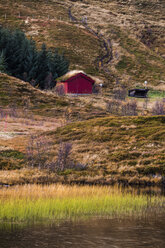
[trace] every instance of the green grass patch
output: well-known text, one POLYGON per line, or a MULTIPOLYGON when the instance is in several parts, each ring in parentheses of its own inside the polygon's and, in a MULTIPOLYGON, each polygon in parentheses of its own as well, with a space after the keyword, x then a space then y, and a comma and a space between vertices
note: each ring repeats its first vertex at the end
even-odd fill
POLYGON ((164 199, 160 200, 153 196, 149 199, 146 195, 138 195, 134 192, 130 193, 122 191, 120 188, 99 187, 93 186, 94 187, 84 186, 86 187, 78 186, 63 186, 59 185, 45 186, 38 186, 35 185, 31 186, 22 186, 10 189, 9 190, 3 189, 1 193, 0 206, 0 221, 18 221, 27 222, 31 221, 52 220, 68 219, 97 216, 109 217, 116 216, 120 217, 130 215, 142 215, 149 204, 151 208, 156 204, 161 204, 164 199))
POLYGON ((25 155, 21 152, 14 150, 3 150, 5 151, 0 151, 0 170, 13 170, 22 168, 25 164, 25 155))
POLYGON ((149 90, 148 95, 149 98, 159 98, 160 99, 161 98, 165 98, 165 91, 153 90, 149 90))
POLYGON ((119 61, 116 67, 117 69, 123 71, 123 70, 130 71, 135 67, 135 63, 134 62, 130 57, 122 56, 121 60, 119 61))
POLYGON ((14 150, 6 150, 4 151, 0 151, 0 157, 12 158, 17 159, 24 159, 24 154, 21 152, 14 150))

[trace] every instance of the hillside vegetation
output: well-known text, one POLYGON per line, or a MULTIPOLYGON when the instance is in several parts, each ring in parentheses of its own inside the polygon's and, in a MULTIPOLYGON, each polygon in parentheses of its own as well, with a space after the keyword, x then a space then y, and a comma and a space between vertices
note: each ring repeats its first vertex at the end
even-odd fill
POLYGON ((138 183, 141 179, 149 182, 154 181, 160 183, 165 173, 165 119, 164 115, 159 117, 125 117, 119 118, 113 117, 109 117, 76 123, 68 125, 62 128, 58 128, 56 132, 50 132, 49 136, 54 137, 57 143, 61 141, 66 142, 72 142, 74 148, 73 153, 74 158, 78 160, 82 163, 87 164, 92 167, 92 175, 100 175, 100 180, 114 180, 132 183, 138 183))
POLYGON ((39 130, 31 128, 30 133, 37 134, 36 140, 32 140, 28 133, 23 133, 22 136, 15 134, 3 143, 3 137, 0 138, 1 150, 1 165, 2 169, 11 169, 7 173, 2 171, 0 178, 0 183, 18 184, 16 183, 53 182, 78 183, 98 184, 112 184, 116 182, 125 184, 144 185, 164 185, 165 167, 165 117, 162 116, 154 117, 114 117, 96 118, 91 120, 76 122, 60 127, 55 130, 51 127, 45 124, 39 130), (57 171, 55 168, 59 158, 63 164, 59 166, 67 166, 63 169, 60 167, 57 171), (22 168, 21 170, 12 172, 12 169, 22 168), (28 158, 34 166, 28 164, 28 158), (27 147, 32 154, 27 154, 27 147), (68 151, 69 157, 66 149, 71 147, 68 151), (70 165, 74 162, 74 166, 70 165))
POLYGON ((26 164, 25 158, 28 141, 31 135, 39 135, 45 131, 53 130, 60 126, 66 125, 67 123, 79 120, 84 120, 107 115, 106 111, 101 105, 97 104, 101 96, 96 97, 86 98, 59 97, 54 93, 50 91, 42 91, 33 87, 28 83, 2 73, 0 73, 0 169, 13 169, 20 168, 26 164))
POLYGON ((100 106, 96 104, 100 96, 92 97, 92 95, 90 99, 75 97, 74 98, 70 97, 61 97, 57 96, 54 92, 50 91, 42 91, 38 89, 33 87, 28 83, 15 78, 10 76, 0 72, 0 105, 3 109, 10 110, 15 109, 19 110, 23 112, 25 110, 36 115, 65 119, 65 115, 69 114, 68 119, 71 121, 79 119, 80 120, 87 119, 99 116, 106 116, 105 109, 100 106), (79 115, 81 111, 81 116, 79 115))
POLYGON ((111 88, 116 79, 128 86, 141 86, 144 80, 148 80, 149 85, 158 87, 160 89, 164 89, 165 75, 165 25, 164 14, 165 8, 164 1, 150 0, 142 0, 122 1, 118 0, 106 1, 89 0, 73 1, 64 0, 64 1, 52 0, 46 1, 42 0, 38 1, 31 0, 25 1, 18 1, 2 0, 0 4, 0 23, 4 26, 12 28, 19 28, 26 32, 27 35, 34 38, 39 46, 44 42, 51 48, 58 47, 69 59, 71 63, 70 69, 82 69, 88 73, 104 78, 108 88, 111 88))
POLYGON ((165 117, 160 114, 164 114, 165 80, 165 49, 164 42, 165 24, 164 13, 165 7, 162 0, 140 0, 124 1, 117 0, 105 1, 84 0, 80 1, 58 0, 31 0, 21 1, 1 0, 0 5, 0 25, 14 30, 18 28, 24 31, 28 38, 33 37, 39 50, 44 42, 49 49, 59 48, 59 53, 64 53, 70 62, 70 69, 76 69, 81 70, 104 81, 104 87, 98 95, 94 94, 90 96, 59 96, 53 91, 42 91, 26 82, 0 72, 0 184, 49 183, 53 182, 91 184, 109 184, 118 183, 142 185, 164 185, 165 181, 165 117), (131 102, 135 108, 134 114, 130 113, 130 98, 116 100, 114 90, 122 89, 127 93, 127 88, 142 87, 144 80, 148 80, 150 89, 149 98, 131 102), (157 111, 153 112, 152 109, 155 103, 155 98, 160 101, 155 105, 157 111), (118 113, 115 109, 118 103, 118 113), (122 112, 127 107, 128 111, 122 112), (155 112, 158 116, 152 116, 155 112))

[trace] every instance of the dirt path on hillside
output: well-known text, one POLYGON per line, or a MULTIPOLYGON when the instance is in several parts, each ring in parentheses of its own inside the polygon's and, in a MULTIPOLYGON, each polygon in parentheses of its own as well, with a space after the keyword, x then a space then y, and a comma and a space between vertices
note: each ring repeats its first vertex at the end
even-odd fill
POLYGON ((22 151, 25 149, 28 139, 30 135, 38 135, 47 131, 55 130, 57 128, 63 125, 65 121, 59 119, 53 118, 37 117, 37 118, 33 120, 24 118, 14 118, 9 117, 6 119, 2 119, 1 117, 0 124, 0 151, 2 150, 6 150, 10 149, 22 151))
POLYGON ((86 32, 91 34, 97 38, 100 44, 100 46, 102 53, 99 55, 94 63, 95 63, 98 69, 98 71, 101 67, 105 74, 106 74, 112 77, 114 77, 114 75, 110 71, 107 66, 109 64, 110 64, 113 59, 113 52, 112 43, 110 39, 107 40, 102 33, 100 33, 97 31, 96 31, 90 27, 87 21, 88 20, 83 17, 82 19, 78 20, 72 13, 72 9, 73 5, 71 5, 68 9, 68 15, 70 19, 73 23, 81 23, 81 25, 85 28, 86 32))

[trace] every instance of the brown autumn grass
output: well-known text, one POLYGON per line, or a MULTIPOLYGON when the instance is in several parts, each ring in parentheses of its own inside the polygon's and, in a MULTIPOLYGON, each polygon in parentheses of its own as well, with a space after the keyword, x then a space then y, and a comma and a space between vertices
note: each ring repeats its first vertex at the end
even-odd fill
MULTIPOLYGON (((36 128, 30 131, 26 130, 26 134, 5 138, 0 137, 1 158, 1 165, 10 171, 1 171, 0 176, 0 184, 6 184, 43 183, 53 183, 61 182, 65 183, 94 184, 113 184, 117 182, 125 184, 158 185, 162 185, 165 171, 164 142, 165 142, 164 123, 164 116, 152 117, 112 117, 100 118, 67 124, 56 129, 52 128, 50 129, 44 126, 44 131, 36 128), (51 140, 51 147, 44 148, 49 150, 49 161, 56 160, 60 142, 67 142, 72 143, 73 147, 71 157, 72 160, 89 166, 85 170, 79 171, 72 169, 66 170, 63 172, 51 172, 45 169, 40 169, 28 168, 25 158, 27 144, 31 133, 33 133, 44 136, 46 140, 51 140)), ((6 131, 6 136, 9 135, 6 131)))
MULTIPOLYGON (((0 104, 1 102, 1 116, 0 129, 0 166, 4 169, 9 169, 9 171, 1 171, 0 176, 0 183, 5 184, 36 183, 53 182, 80 183, 97 184, 112 184, 116 182, 128 184, 154 184, 159 185, 163 184, 164 166, 164 117, 117 117, 112 116, 103 118, 97 118, 100 116, 105 116, 109 115, 106 109, 106 103, 110 99, 102 95, 81 97, 59 97, 51 92, 42 92, 19 80, 1 73, 0 81, 1 93, 0 104), (88 169, 84 171, 67 170, 62 173, 51 173, 46 170, 31 169, 27 168, 26 154, 27 146, 31 134, 44 137, 51 140, 51 152, 49 157, 50 161, 55 160, 58 152, 60 142, 68 142, 73 144, 72 157, 74 161, 89 165, 88 169)), ((143 104, 143 100, 139 100, 139 104, 143 104)), ((141 112, 141 108, 139 108, 139 115, 141 112)))
MULTIPOLYGON (((95 117, 106 116, 105 108, 109 97, 108 93, 106 98, 102 97, 70 98, 60 98, 49 92, 42 92, 14 79, 3 74, 1 75, 0 102, 3 107, 8 108, 9 103, 19 105, 22 118, 9 118, 7 122, 3 119, 0 124, 2 130, 0 138, 1 163, 10 168, 19 164, 20 168, 25 167, 25 163, 22 157, 25 152, 28 138, 31 133, 39 134, 51 131, 48 136, 52 138, 54 143, 53 150, 53 156, 55 160, 60 138, 64 141, 73 143, 73 151, 72 155, 75 160, 91 165, 90 170, 81 172, 69 171, 59 175, 43 170, 24 168, 20 170, 0 171, 0 182, 8 184, 56 182, 100 184, 111 184, 116 182, 128 184, 155 184, 159 185, 163 184, 164 168, 164 135, 162 122, 158 120, 148 125, 147 119, 137 125, 129 118, 118 119, 111 117, 107 119, 101 119, 71 124, 54 131, 58 127, 63 126, 73 121, 90 119, 95 117), (29 101, 28 117, 22 107, 29 101), (15 151, 14 156, 9 158, 12 153, 5 153, 6 150, 15 151), (109 127, 107 122, 111 123, 111 118, 115 126, 109 127), (8 90, 12 86, 12 91, 8 90)), ((73 8, 73 15, 80 18, 86 15, 90 27, 100 31, 107 39, 112 39, 114 61, 107 67, 127 86, 141 86, 145 78, 149 79, 149 87, 164 90, 164 45, 164 37, 158 34, 164 34, 164 22, 162 18, 164 8, 160 3, 156 3, 157 8, 153 7, 154 0, 142 8, 136 5, 140 3, 144 4, 143 0, 130 3, 129 7, 123 3, 115 1, 105 2, 91 0, 84 3, 76 2, 73 8), (156 41, 150 48, 140 42, 137 36, 146 23, 153 26, 153 30, 156 35, 156 41), (152 14, 157 10, 156 16, 152 14)), ((28 36, 32 36, 36 41, 39 47, 43 41, 51 48, 58 47, 65 52, 71 62, 71 68, 79 68, 94 75, 98 75, 107 78, 102 71, 96 70, 94 62, 100 52, 100 47, 96 38, 84 30, 82 25, 71 23, 68 17, 68 9, 71 1, 51 1, 47 3, 43 1, 38 2, 34 1, 2 1, 0 5, 0 20, 3 26, 14 28, 18 27, 25 31, 28 36)), ((108 90, 112 88, 113 79, 108 79, 108 90)), ((143 100, 138 101, 140 111, 143 106, 143 100)), ((153 104, 152 99, 148 105, 150 110, 153 104)))
POLYGON ((124 84, 129 87, 138 86, 142 87, 144 80, 148 79, 149 85, 163 89, 165 79, 164 70, 165 66, 164 61, 165 48, 164 47, 164 7, 163 2, 159 2, 155 0, 150 1, 142 0, 127 2, 120 2, 116 0, 108 1, 95 1, 89 0, 84 2, 80 1, 73 2, 66 0, 62 1, 58 0, 40 1, 20 1, 2 0, 0 4, 0 20, 3 26, 14 28, 20 28, 25 31, 28 36, 32 36, 36 41, 39 47, 44 42, 51 48, 57 47, 64 52, 71 62, 71 69, 81 69, 92 75, 100 75, 106 82, 108 89, 111 89, 116 77, 124 84), (107 66, 114 78, 109 77, 104 71, 96 69, 96 65, 95 61, 100 54, 105 55, 105 50, 101 48, 97 38, 86 30, 80 23, 74 23, 69 20, 68 9, 73 3, 72 13, 79 21, 85 16, 90 27, 104 35, 105 40, 111 39, 113 50, 113 60, 107 66), (149 46, 141 42, 139 36, 146 26, 152 29, 152 33, 155 38, 153 43, 149 46))
POLYGON ((165 135, 164 116, 158 117, 109 117, 74 123, 58 129, 54 132, 49 133, 49 137, 56 137, 55 148, 60 140, 64 142, 72 142, 74 148, 73 153, 73 157, 77 160, 89 165, 92 170, 93 176, 100 176, 100 180, 106 178, 112 182, 115 181, 136 184, 145 182, 149 183, 152 182, 158 184, 163 183, 163 179, 165 172, 165 159, 164 155, 165 135))

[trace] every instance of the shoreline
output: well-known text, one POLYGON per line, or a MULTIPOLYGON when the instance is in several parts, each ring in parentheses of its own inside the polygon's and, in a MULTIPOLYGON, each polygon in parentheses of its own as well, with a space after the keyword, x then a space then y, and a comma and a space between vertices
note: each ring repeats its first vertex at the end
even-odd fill
POLYGON ((163 176, 157 177, 138 176, 134 177, 124 176, 117 175, 116 177, 111 175, 102 176, 102 175, 91 176, 90 174, 87 174, 87 170, 85 176, 82 175, 83 173, 79 175, 72 173, 68 175, 60 175, 56 173, 45 170, 33 169, 26 168, 18 170, 2 170, 0 174, 0 186, 4 186, 8 187, 12 186, 30 184, 41 184, 46 185, 53 184, 76 185, 93 185, 108 186, 117 185, 127 187, 127 186, 136 187, 156 187, 165 188, 165 179, 163 176))

